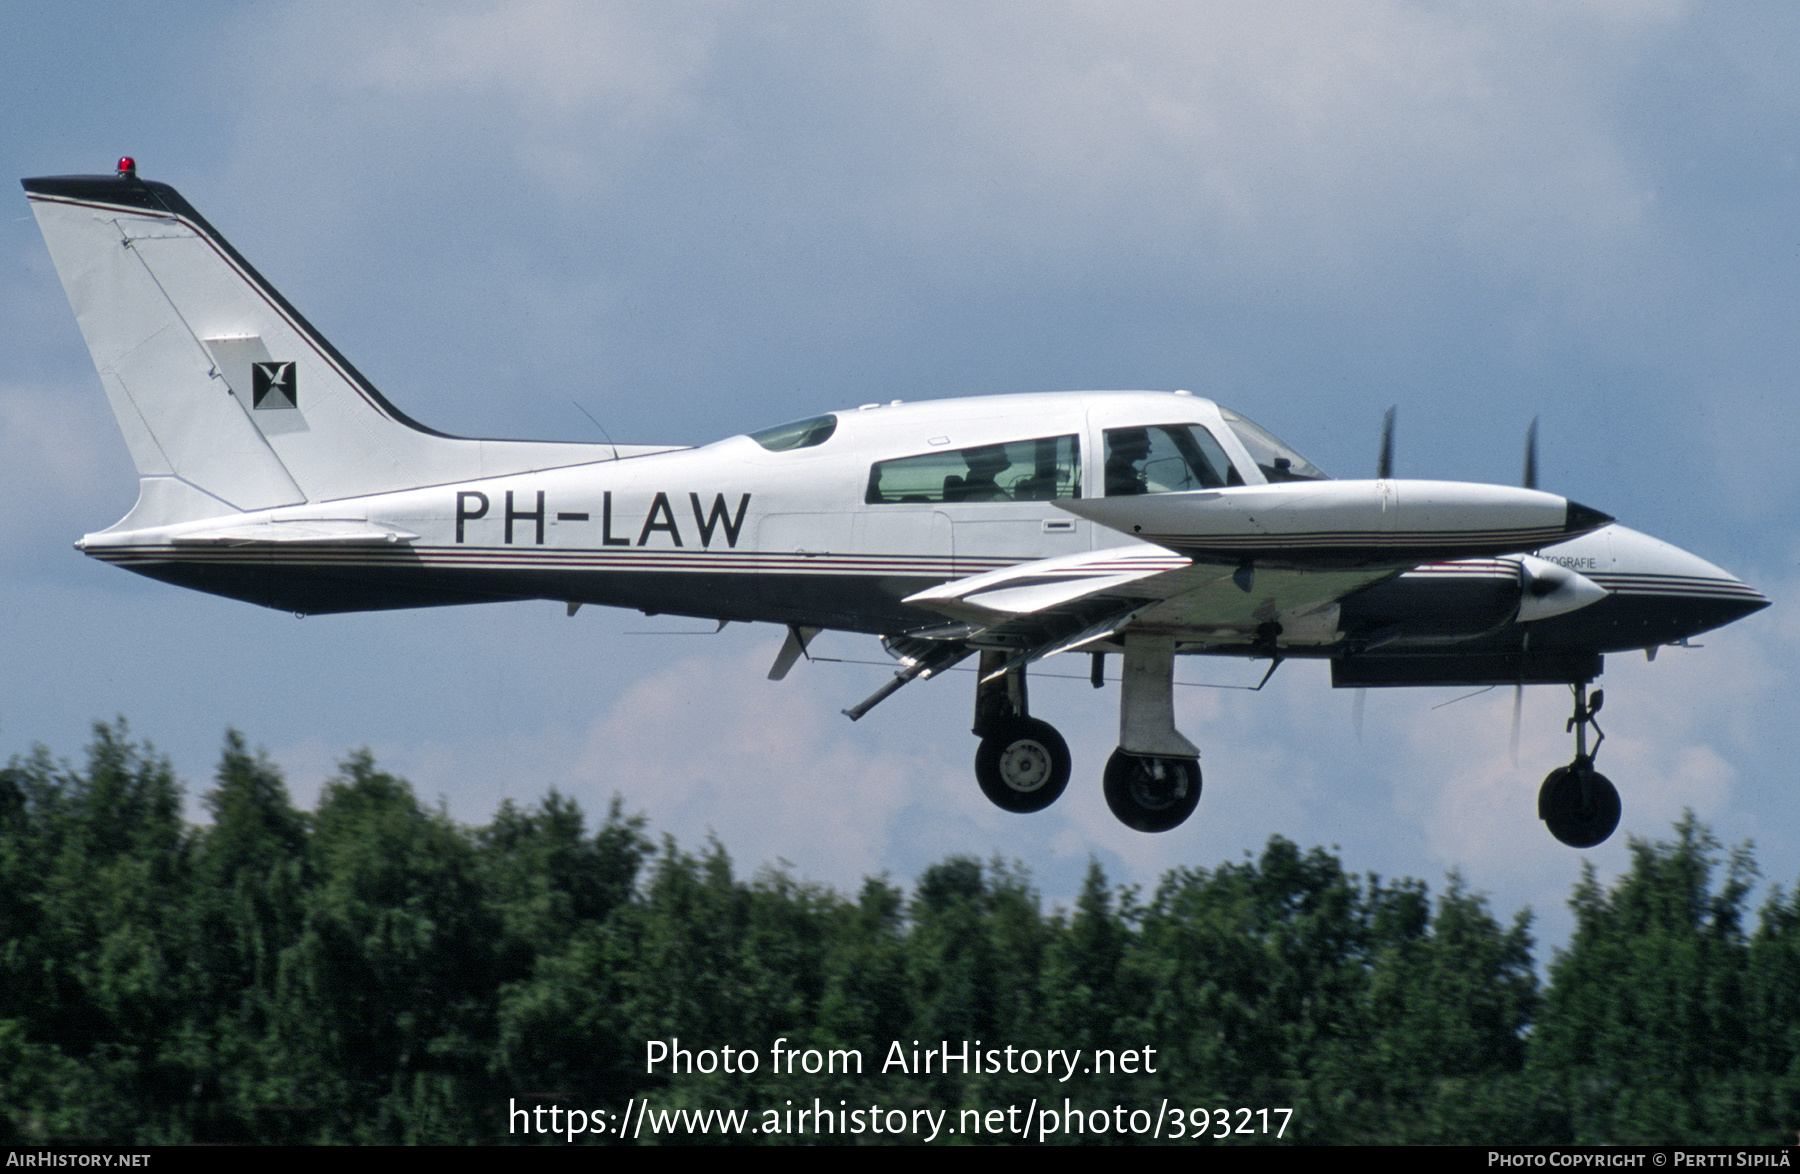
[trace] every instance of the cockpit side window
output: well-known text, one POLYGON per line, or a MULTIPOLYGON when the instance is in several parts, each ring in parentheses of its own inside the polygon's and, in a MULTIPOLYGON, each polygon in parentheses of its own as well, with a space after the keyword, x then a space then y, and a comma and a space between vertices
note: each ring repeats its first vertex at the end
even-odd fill
POLYGON ((762 446, 773 453, 816 446, 823 443, 834 433, 838 421, 836 416, 829 414, 775 426, 749 435, 762 446))
POLYGON ((1199 424, 1174 424, 1105 429, 1105 492, 1109 497, 1223 487, 1245 484, 1214 436, 1199 424))
POLYGON ((865 499, 866 503, 1039 501, 1080 497, 1080 467, 1078 439, 1073 434, 930 452, 876 463, 872 466, 865 499))

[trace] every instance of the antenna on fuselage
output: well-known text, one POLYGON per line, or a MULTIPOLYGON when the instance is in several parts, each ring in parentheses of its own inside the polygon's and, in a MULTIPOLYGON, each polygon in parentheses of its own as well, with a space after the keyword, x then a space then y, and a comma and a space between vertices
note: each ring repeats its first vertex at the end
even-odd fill
POLYGON ((1396 406, 1390 406, 1385 412, 1383 418, 1377 472, 1376 476, 1378 480, 1390 480, 1393 474, 1394 448, 1394 436, 1396 416, 1396 406))
POLYGON ((572 404, 588 418, 601 433, 604 440, 613 450, 613 459, 618 460, 617 447, 598 420, 582 405, 577 401, 571 400, 572 404))

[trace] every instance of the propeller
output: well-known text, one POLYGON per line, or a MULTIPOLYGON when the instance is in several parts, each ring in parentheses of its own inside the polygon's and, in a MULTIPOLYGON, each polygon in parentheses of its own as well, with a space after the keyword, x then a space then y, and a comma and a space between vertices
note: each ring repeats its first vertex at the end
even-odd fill
POLYGON ((1522 684, 1515 684, 1514 691, 1510 737, 1509 741, 1511 764, 1516 769, 1519 764, 1519 751, 1523 690, 1522 684))
MULTIPOLYGON (((1539 418, 1534 416, 1528 427, 1526 441, 1522 477, 1522 487, 1536 490, 1538 478, 1538 430, 1539 418)), ((1515 684, 1514 691, 1510 744, 1512 765, 1516 768, 1519 762, 1519 746, 1523 692, 1523 684, 1515 684)))
MULTIPOLYGON (((1391 480, 1393 472, 1394 437, 1396 414, 1396 405, 1390 405, 1383 417, 1377 471, 1376 476, 1378 480, 1391 480)), ((1357 740, 1361 744, 1366 700, 1366 688, 1357 688, 1354 695, 1352 716, 1357 740)))

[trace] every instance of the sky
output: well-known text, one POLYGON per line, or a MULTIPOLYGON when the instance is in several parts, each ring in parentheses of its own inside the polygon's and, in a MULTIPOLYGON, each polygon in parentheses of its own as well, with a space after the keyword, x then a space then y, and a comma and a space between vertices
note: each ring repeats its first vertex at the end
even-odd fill
POLYGON ((1260 663, 1194 658, 1181 664, 1177 721, 1202 750, 1206 797, 1187 825, 1150 837, 1113 822, 1097 784, 1117 731, 1116 686, 1094 694, 1081 657, 1052 658, 1033 675, 1033 711, 1065 732, 1076 770, 1064 799, 1035 817, 1000 813, 973 784, 970 675, 913 683, 854 725, 839 714, 889 676, 875 640, 827 634, 784 683, 764 679, 783 631, 538 603, 305 619, 158 584, 84 558, 71 544, 129 510, 136 478, 22 192, 0 224, 0 658, 0 756, 42 745, 78 759, 93 721, 122 715, 204 793, 228 726, 269 752, 303 806, 359 746, 466 824, 559 788, 597 815, 613 796, 691 849, 716 836, 746 873, 768 865, 847 891, 876 873, 903 883, 950 854, 1020 861, 1052 904, 1070 901, 1091 858, 1122 885, 1241 858, 1275 836, 1338 848, 1349 869, 1443 884, 1453 870, 1504 918, 1529 906, 1546 949, 1567 937, 1567 899, 1585 860, 1607 879, 1690 808, 1728 845, 1750 840, 1767 881, 1800 879, 1800 806, 1790 801, 1800 644, 1800 413, 1791 384, 1800 342, 1800 11, 1789 5, 1570 0, 1508 3, 994 3, 118 2, 11 5, 0 42, 1 171, 14 176, 104 172, 129 152, 145 177, 173 184, 402 411, 442 432, 689 445, 859 403, 1057 389, 1186 388, 1244 412, 1336 476, 1373 476, 1383 410, 1396 406, 1399 476, 1517 483, 1529 420, 1542 419, 1541 484, 1721 565, 1775 602, 1694 648, 1608 658, 1601 766, 1624 795, 1621 832, 1588 853, 1556 845, 1534 815, 1538 781, 1571 756, 1566 689, 1527 689, 1514 763, 1511 691, 1383 690, 1332 692, 1324 665, 1288 662, 1259 694, 1260 663))

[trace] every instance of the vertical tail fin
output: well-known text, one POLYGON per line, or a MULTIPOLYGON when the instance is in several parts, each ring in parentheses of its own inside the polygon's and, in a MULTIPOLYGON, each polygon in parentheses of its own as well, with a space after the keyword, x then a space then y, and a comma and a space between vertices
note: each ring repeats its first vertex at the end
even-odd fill
POLYGON ((394 408, 169 185, 141 180, 123 165, 118 175, 35 178, 22 181, 141 477, 142 493, 130 526, 156 525, 605 459, 613 452, 595 445, 470 440, 446 436, 419 425, 394 408))

